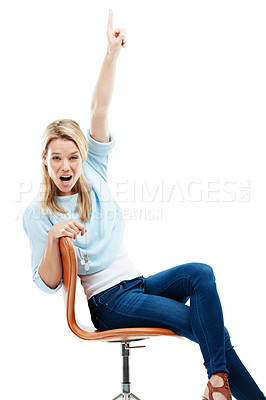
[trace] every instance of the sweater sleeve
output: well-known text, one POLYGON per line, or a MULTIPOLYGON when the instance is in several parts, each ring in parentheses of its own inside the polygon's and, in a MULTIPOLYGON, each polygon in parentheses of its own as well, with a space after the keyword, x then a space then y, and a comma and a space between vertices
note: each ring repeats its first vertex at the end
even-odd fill
POLYGON ((90 129, 88 129, 86 133, 87 134, 88 148, 88 156, 86 162, 107 182, 107 175, 108 157, 112 150, 116 142, 115 138, 112 133, 109 133, 110 141, 108 142, 99 142, 93 139, 90 134, 90 129))
POLYGON ((38 269, 40 263, 45 249, 49 230, 52 226, 52 224, 49 220, 49 216, 40 211, 37 210, 37 206, 33 202, 28 206, 24 212, 23 217, 23 228, 29 239, 31 250, 31 256, 32 278, 36 285, 45 292, 50 294, 54 293, 60 289, 62 285, 62 280, 56 288, 52 289, 46 285, 39 274, 38 269))

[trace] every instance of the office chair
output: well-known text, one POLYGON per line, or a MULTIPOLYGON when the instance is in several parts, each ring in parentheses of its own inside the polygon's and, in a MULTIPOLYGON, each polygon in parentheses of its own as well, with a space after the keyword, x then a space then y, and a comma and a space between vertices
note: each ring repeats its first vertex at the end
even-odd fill
POLYGON ((79 324, 75 317, 75 299, 77 276, 77 260, 74 245, 72 239, 68 237, 60 237, 60 249, 62 261, 63 273, 63 290, 65 303, 67 323, 71 331, 80 338, 86 340, 98 340, 110 342, 120 342, 122 349, 122 363, 123 369, 122 392, 112 400, 124 399, 122 400, 128 400, 133 399, 140 400, 138 397, 131 393, 131 383, 129 377, 129 363, 130 349, 135 348, 144 347, 146 346, 130 346, 131 341, 139 341, 154 336, 174 336, 179 338, 183 338, 181 336, 168 329, 148 327, 115 329, 103 331, 99 331, 92 327, 87 327, 79 324))

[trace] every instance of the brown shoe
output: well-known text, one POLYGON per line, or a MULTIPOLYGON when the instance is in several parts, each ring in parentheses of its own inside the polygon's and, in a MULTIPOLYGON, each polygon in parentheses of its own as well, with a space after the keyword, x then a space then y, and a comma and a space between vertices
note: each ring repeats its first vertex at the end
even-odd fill
MULTIPOLYGON (((227 375, 226 373, 216 373, 214 374, 224 379, 224 385, 220 387, 213 387, 209 380, 209 382, 207 384, 209 391, 209 400, 213 400, 213 393, 216 392, 220 393, 225 396, 225 399, 228 400, 232 400, 232 395, 229 386, 227 375)), ((208 400, 204 397, 203 396, 203 400, 208 400)))

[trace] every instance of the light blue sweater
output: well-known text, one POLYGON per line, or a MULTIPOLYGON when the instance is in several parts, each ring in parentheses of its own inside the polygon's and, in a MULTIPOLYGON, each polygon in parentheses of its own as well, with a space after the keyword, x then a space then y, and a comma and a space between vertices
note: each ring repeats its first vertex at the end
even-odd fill
MULTIPOLYGON (((83 275, 96 273, 108 267, 114 260, 121 246, 124 228, 124 221, 121 214, 121 209, 113 198, 110 192, 107 181, 107 173, 108 157, 115 143, 115 137, 110 133, 110 142, 106 143, 97 142, 90 135, 90 130, 87 130, 87 137, 89 149, 87 159, 83 165, 83 170, 85 175, 92 187, 91 196, 92 213, 89 219, 86 223, 87 232, 83 237, 79 234, 74 242, 77 254, 77 247, 79 247, 83 258, 86 253, 86 236, 87 234, 87 251, 90 261, 90 271, 86 272, 84 268, 80 263, 80 258, 78 255, 78 274, 83 275)), ((77 206, 78 194, 67 196, 57 196, 56 199, 68 213, 55 216, 50 216, 46 214, 38 202, 36 197, 28 206, 25 210, 23 216, 23 227, 29 239, 32 252, 31 261, 33 280, 37 285, 41 289, 48 293, 55 293, 62 285, 62 280, 56 289, 49 288, 43 281, 38 272, 38 268, 45 249, 49 230, 55 224, 64 220, 74 219, 84 224, 79 217, 77 206)))

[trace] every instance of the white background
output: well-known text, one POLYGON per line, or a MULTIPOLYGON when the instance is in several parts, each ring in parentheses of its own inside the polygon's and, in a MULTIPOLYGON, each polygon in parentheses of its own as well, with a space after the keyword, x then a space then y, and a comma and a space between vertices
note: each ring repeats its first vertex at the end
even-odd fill
MULTIPOLYGON (((1 313, 1 363, 4 368, 1 387, 6 400, 25 397, 29 400, 85 398, 99 400, 110 399, 120 392, 121 376, 120 345, 98 342, 86 342, 75 337, 68 328, 65 320, 62 290, 51 296, 41 291, 31 281, 30 246, 21 224, 23 210, 37 192, 40 179, 40 138, 45 127, 55 119, 68 118, 76 120, 84 132, 90 124, 90 100, 106 50, 106 29, 109 6, 114 9, 114 25, 127 28, 127 45, 120 54, 113 98, 109 116, 109 125, 117 140, 109 161, 109 180, 112 191, 126 215, 125 245, 131 258, 145 276, 182 263, 196 261, 210 264, 214 269, 227 327, 236 350, 259 385, 265 390, 265 144, 265 99, 266 87, 265 70, 266 6, 264 1, 169 1, 63 1, 59 0, 33 1, 6 2, 1 8, 2 68, 1 77, 2 116, 1 121, 2 152, 1 163, 2 190, 1 313), (150 193, 141 197, 142 187, 149 188, 150 193)), ((132 351, 132 390, 143 400, 167 398, 199 398, 203 393, 207 378, 199 348, 191 342, 167 338, 156 338, 145 341, 147 348, 132 351)), ((78 319, 84 324, 91 325, 85 297, 79 286, 77 305, 78 319)))

